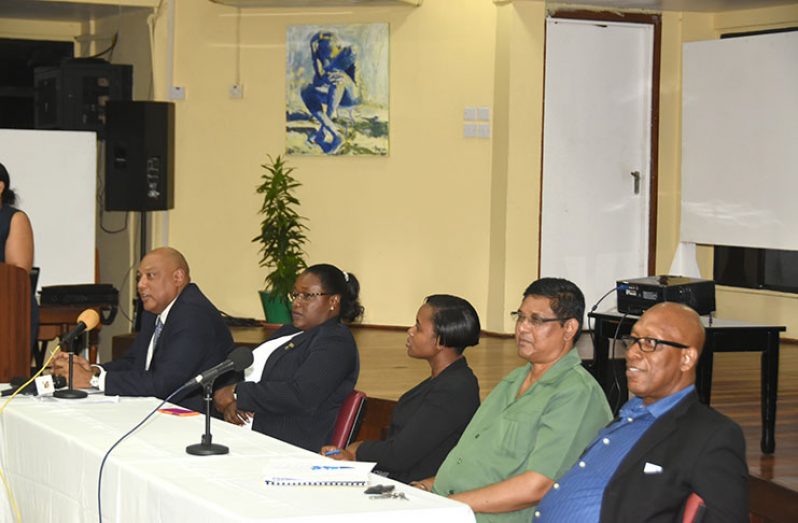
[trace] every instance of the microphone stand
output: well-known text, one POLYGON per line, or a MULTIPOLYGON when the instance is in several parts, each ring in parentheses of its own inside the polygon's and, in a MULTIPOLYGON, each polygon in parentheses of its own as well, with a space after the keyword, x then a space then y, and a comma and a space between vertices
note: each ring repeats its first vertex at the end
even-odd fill
POLYGON ((212 443, 212 436, 210 431, 212 390, 213 386, 213 380, 204 385, 205 395, 205 432, 201 438, 201 443, 190 445, 186 447, 186 452, 193 455, 216 455, 227 454, 230 449, 226 446, 212 443))
POLYGON ((68 399, 80 399, 85 398, 89 395, 85 391, 73 389, 73 358, 74 354, 72 350, 72 345, 69 348, 68 379, 68 388, 65 390, 58 390, 53 393, 53 396, 57 398, 68 399))

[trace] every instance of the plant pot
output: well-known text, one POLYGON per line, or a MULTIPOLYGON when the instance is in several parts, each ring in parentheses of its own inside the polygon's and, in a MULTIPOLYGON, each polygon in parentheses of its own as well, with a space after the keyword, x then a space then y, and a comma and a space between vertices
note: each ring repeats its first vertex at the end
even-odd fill
POLYGON ((286 324, 292 321, 290 305, 286 299, 281 297, 272 297, 267 291, 259 291, 266 321, 275 324, 286 324))

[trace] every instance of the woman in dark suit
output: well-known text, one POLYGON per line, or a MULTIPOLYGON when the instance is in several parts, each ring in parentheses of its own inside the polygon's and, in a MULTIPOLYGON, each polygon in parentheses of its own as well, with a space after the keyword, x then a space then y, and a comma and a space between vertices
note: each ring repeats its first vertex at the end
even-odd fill
POLYGON ((479 344, 480 325, 476 310, 465 300, 451 295, 433 295, 428 297, 418 311, 415 324, 409 329, 406 345, 408 355, 413 358, 426 359, 430 366, 432 376, 403 394, 393 411, 388 437, 383 441, 356 441, 343 450, 329 445, 321 448, 321 452, 337 459, 377 462, 376 468, 389 473, 391 478, 406 482, 418 480, 435 475, 440 465, 457 442, 480 404, 478 382, 462 354, 466 347, 479 344))
POLYGON ((359 374, 359 359, 356 344, 348 328, 341 322, 351 322, 362 315, 363 309, 358 300, 359 284, 355 276, 342 271, 333 265, 321 264, 309 267, 297 278, 292 293, 292 324, 282 326, 265 342, 252 352, 256 361, 245 373, 245 381, 218 389, 214 395, 216 408, 223 413, 226 421, 240 425, 250 424, 253 430, 310 450, 316 450, 330 438, 340 406, 354 387, 359 374))

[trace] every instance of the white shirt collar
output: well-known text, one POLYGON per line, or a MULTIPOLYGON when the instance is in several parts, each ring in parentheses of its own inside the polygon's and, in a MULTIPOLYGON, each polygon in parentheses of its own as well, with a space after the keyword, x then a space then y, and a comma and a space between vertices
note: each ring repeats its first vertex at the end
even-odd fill
POLYGON ((158 318, 160 318, 162 324, 166 324, 168 314, 175 302, 177 298, 176 296, 164 309, 158 316, 158 318))

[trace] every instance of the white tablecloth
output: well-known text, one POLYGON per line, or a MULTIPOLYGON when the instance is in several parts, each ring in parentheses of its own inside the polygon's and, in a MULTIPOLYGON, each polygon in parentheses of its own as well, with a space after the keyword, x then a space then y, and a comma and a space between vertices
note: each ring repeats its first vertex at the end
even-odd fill
MULTIPOLYGON (((127 522, 235 521, 304 522, 474 522, 474 515, 467 506, 396 482, 396 488, 410 499, 373 499, 363 494, 364 487, 291 487, 267 486, 262 482, 271 460, 284 461, 286 456, 308 457, 311 453, 280 441, 213 419, 211 427, 214 442, 229 446, 230 454, 218 456, 194 456, 186 454, 185 446, 199 442, 204 430, 204 416, 182 417, 158 413, 113 451, 104 468, 102 491, 103 522, 127 522)), ((88 400, 60 400, 20 397, 14 400, 0 417, 0 456, 25 522, 97 521, 97 484, 100 462, 108 448, 159 403, 154 398, 122 398, 119 403, 92 403, 88 400)), ((14 521, 5 492, 1 491, 2 521, 14 521)), ((372 483, 394 483, 387 479, 372 475, 372 483)))

